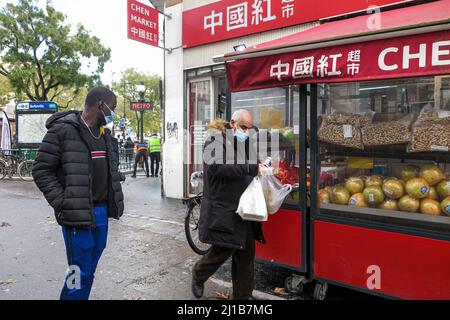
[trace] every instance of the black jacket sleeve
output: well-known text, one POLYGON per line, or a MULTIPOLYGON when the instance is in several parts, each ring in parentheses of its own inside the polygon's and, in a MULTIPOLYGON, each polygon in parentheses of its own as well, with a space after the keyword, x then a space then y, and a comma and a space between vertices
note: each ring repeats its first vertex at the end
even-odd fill
POLYGON ((222 178, 231 180, 244 178, 248 176, 255 177, 258 173, 258 165, 254 164, 238 164, 234 163, 230 164, 225 163, 225 157, 226 151, 224 146, 222 152, 222 157, 219 159, 216 158, 216 160, 210 167, 210 172, 215 175, 222 178))
POLYGON ((57 176, 58 168, 60 167, 62 151, 61 143, 58 134, 58 126, 50 128, 43 140, 34 163, 32 173, 34 180, 37 186, 41 191, 49 204, 58 212, 62 205, 64 198, 64 188, 59 181, 57 176))
POLYGON ((213 164, 210 168, 211 172, 216 175, 223 178, 231 180, 243 178, 247 176, 255 177, 258 173, 258 165, 242 164, 213 164))

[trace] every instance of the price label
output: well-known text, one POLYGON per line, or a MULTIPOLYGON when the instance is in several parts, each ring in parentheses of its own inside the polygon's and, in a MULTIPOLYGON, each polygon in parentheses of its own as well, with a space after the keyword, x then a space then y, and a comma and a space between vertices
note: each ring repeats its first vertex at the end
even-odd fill
POLYGON ((440 110, 438 113, 439 118, 445 118, 450 117, 450 111, 448 111, 440 110))
POLYGON ((352 138, 353 136, 353 129, 352 125, 343 125, 344 138, 352 138))
POLYGON ((450 149, 446 146, 441 146, 433 145, 429 148, 433 151, 444 152, 448 152, 449 150, 450 149))

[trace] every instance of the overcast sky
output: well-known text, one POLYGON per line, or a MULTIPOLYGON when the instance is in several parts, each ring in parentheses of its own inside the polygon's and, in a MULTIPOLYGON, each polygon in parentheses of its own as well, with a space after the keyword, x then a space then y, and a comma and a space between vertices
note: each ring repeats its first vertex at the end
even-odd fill
MULTIPOLYGON (((67 22, 74 24, 80 23, 94 35, 101 39, 104 46, 109 47, 112 51, 112 61, 106 65, 102 79, 105 84, 111 83, 112 76, 116 81, 120 79, 120 73, 128 68, 132 67, 140 71, 152 74, 163 75, 163 50, 161 49, 127 39, 127 0, 52 0, 54 7, 59 11, 63 12, 67 17, 67 22)), ((5 3, 17 1, 0 0, 1 8, 5 3)), ((139 1, 143 3, 148 4, 148 1, 139 1)))

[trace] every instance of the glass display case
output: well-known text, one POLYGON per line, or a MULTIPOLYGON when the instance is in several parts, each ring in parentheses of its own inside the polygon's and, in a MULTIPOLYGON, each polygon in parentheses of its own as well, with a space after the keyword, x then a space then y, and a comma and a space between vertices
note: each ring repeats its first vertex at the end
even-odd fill
MULTIPOLYGON (((290 196, 284 202, 291 204, 298 204, 300 199, 300 189, 299 191, 300 173, 300 95, 298 86, 287 86, 289 87, 275 88, 235 93, 232 94, 232 113, 239 109, 247 109, 252 113, 255 127, 260 131, 267 130, 268 134, 278 138, 278 143, 269 145, 269 153, 272 157, 272 165, 275 169, 274 172, 276 177, 284 184, 289 184, 293 186, 293 190, 290 196)), ((270 137, 267 141, 271 141, 270 137)), ((266 159, 259 159, 263 161, 266 159)))
POLYGON ((344 216, 358 219, 407 225, 437 231, 450 232, 450 107, 449 76, 417 78, 317 85, 317 161, 320 167, 317 189, 317 210, 318 214, 344 216))

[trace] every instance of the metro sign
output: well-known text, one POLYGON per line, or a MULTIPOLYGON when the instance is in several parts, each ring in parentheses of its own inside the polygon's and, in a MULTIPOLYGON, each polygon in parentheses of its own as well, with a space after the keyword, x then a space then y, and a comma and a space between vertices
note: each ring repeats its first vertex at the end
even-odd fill
POLYGON ((129 39, 145 43, 154 46, 158 47, 159 37, 159 14, 157 10, 149 6, 134 0, 128 0, 127 8, 128 16, 128 37, 129 39))
POLYGON ((134 111, 141 111, 152 110, 153 108, 153 103, 149 102, 132 102, 131 105, 131 110, 134 111))

